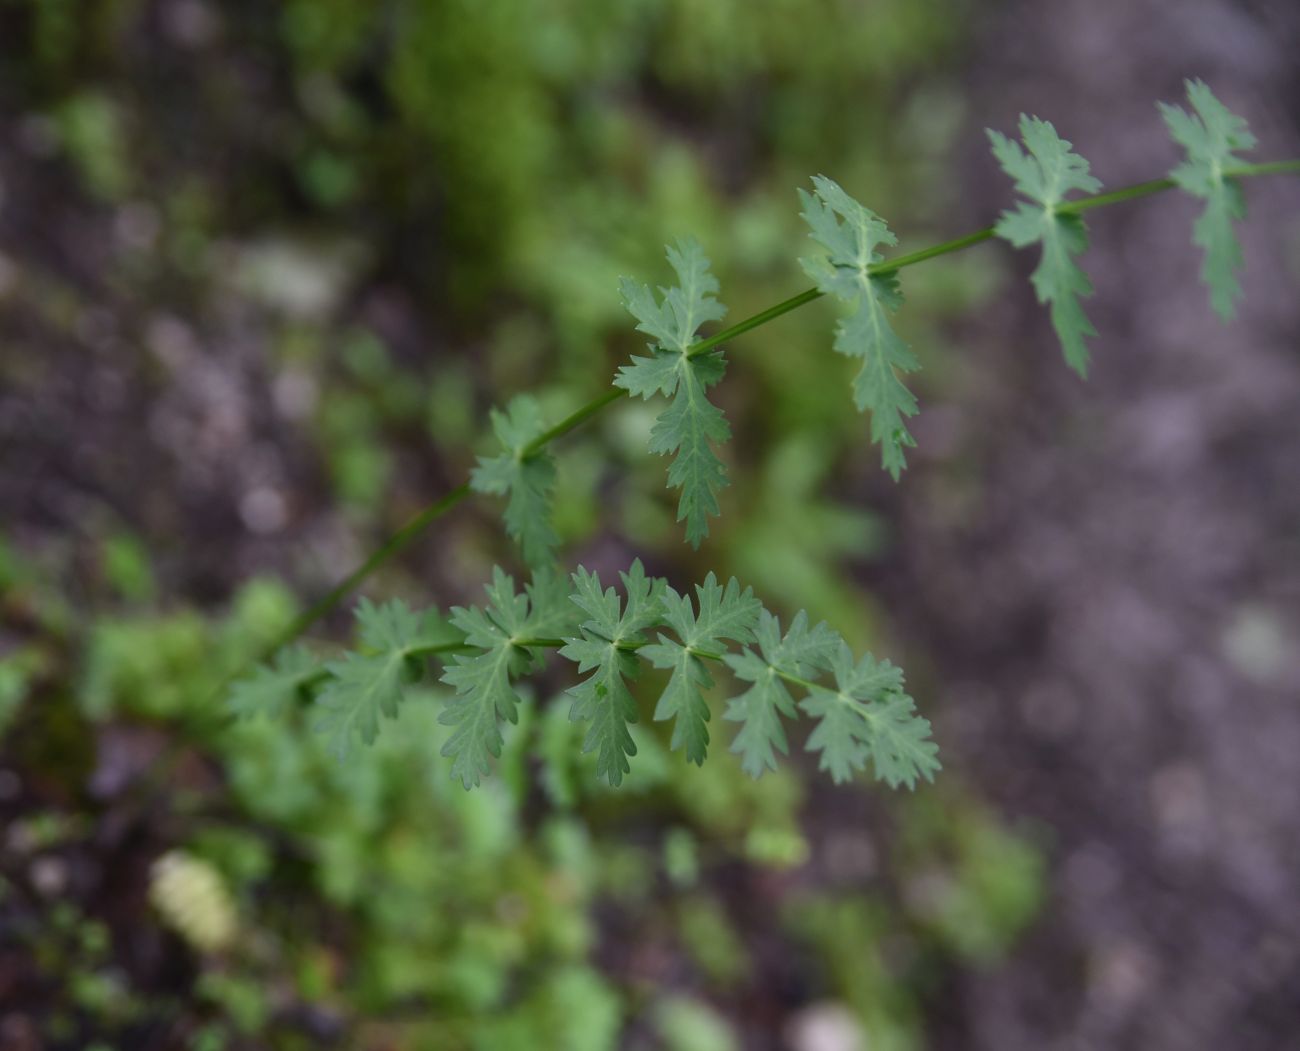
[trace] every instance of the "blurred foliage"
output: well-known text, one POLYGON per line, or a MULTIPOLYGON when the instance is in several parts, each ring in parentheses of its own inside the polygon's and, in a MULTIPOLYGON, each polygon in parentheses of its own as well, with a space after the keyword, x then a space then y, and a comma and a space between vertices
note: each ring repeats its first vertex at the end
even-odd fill
MULTIPOLYGON (((192 612, 113 614, 88 622, 82 674, 22 683, 1 773, 32 793, 45 781, 88 786, 84 798, 48 798, 10 815, 0 920, 36 967, 19 985, 58 1046, 83 1046, 92 1034, 109 1047, 137 1047, 151 1024, 169 1017, 191 1046, 295 1048, 342 1040, 344 1046, 432 1048, 617 1047, 627 1026, 650 1025, 668 1049, 743 1047, 737 1024, 706 1002, 750 987, 773 962, 753 953, 760 932, 736 922, 739 901, 724 874, 743 866, 756 874, 815 873, 801 826, 806 802, 799 779, 788 771, 753 782, 730 757, 690 771, 651 733, 638 733, 642 761, 617 791, 595 780, 592 755, 580 758, 562 703, 531 704, 510 732, 498 777, 471 793, 449 780, 437 752, 448 730, 436 720, 442 700, 424 690, 384 729, 377 744, 339 765, 299 711, 289 721, 230 722, 214 715, 210 700, 221 679, 296 612, 283 588, 253 582, 218 620, 192 612), (102 901, 77 873, 103 845, 96 839, 121 821, 135 829, 114 850, 141 881, 134 905, 102 901), (657 943, 682 955, 689 979, 659 983, 636 957, 657 943), (533 770, 525 762, 526 742, 569 736, 533 770), (640 931, 631 945, 600 929, 611 909, 640 931), (138 790, 157 791, 160 777, 171 786, 164 802, 132 815, 138 790), (48 748, 67 737, 84 745, 56 758, 48 748), (151 968, 128 963, 142 952, 156 960, 151 968), (178 968, 183 981, 160 981, 159 972, 178 968)), ((960 793, 954 800, 909 799, 897 814, 902 836, 886 852, 891 879, 870 878, 853 888, 808 882, 783 910, 792 954, 809 944, 828 993, 851 1005, 874 1046, 918 1047, 927 973, 966 959, 985 964, 1001 958, 1036 908, 1043 878, 1036 850, 960 793), (910 888, 898 910, 891 884, 910 888)), ((46 631, 47 645, 69 641, 46 631)))
MULTIPOLYGON (((110 474, 133 477, 132 500, 79 499, 76 527, 54 537, 37 515, 0 539, 0 814, 7 825, 0 896, 0 988, 58 1048, 665 1048, 689 1051, 750 1046, 745 997, 763 1000, 797 962, 807 973, 773 1017, 829 997, 846 1003, 874 1048, 918 1046, 936 972, 1005 955, 1042 896, 1037 848, 964 793, 887 805, 902 834, 858 827, 858 790, 810 800, 797 769, 751 782, 729 755, 687 772, 645 721, 635 727, 639 762, 617 793, 599 787, 565 703, 537 696, 512 729, 497 779, 470 795, 446 779, 436 693, 423 694, 345 767, 328 758, 304 715, 231 725, 213 704, 226 678, 291 619, 299 605, 282 584, 235 584, 258 557, 210 538, 202 483, 235 494, 226 531, 269 543, 285 576, 334 577, 338 548, 302 553, 318 519, 361 545, 404 520, 485 449, 487 406, 528 388, 554 419, 603 385, 638 341, 617 299, 619 274, 660 281, 662 243, 692 233, 708 247, 734 320, 802 287, 791 261, 803 239, 793 188, 828 170, 913 237, 943 225, 930 207, 963 101, 947 70, 961 36, 959 9, 940 0, 638 0, 622 4, 548 0, 525 9, 504 0, 291 0, 275 5, 197 0, 0 0, 5 121, 18 127, 28 177, 95 250, 73 254, 40 239, 18 265, 0 253, 0 298, 22 307, 0 320, 0 384, 35 401, 59 374, 110 374, 124 418, 152 441, 111 451, 110 474), (846 881, 829 871, 827 828, 835 820, 887 861, 846 881), (238 935, 203 942, 175 920, 216 903, 238 935), (202 558, 220 563, 204 609, 183 588, 202 558), (161 857, 185 858, 181 879, 160 885, 161 857)), ((849 366, 829 353, 830 309, 815 306, 804 324, 779 323, 748 335, 720 392, 739 439, 711 567, 751 582, 783 613, 805 603, 859 644, 875 638, 878 616, 854 571, 889 549, 882 522, 858 500, 873 461, 845 390, 849 366)), ((674 525, 661 462, 644 454, 654 409, 626 404, 558 449, 557 529, 569 550, 635 551, 684 576, 700 576, 674 525)), ((932 389, 943 390, 940 326, 990 289, 989 268, 950 265, 907 285, 926 305, 903 319, 932 389)), ((450 526, 439 546, 450 586, 469 589, 509 547, 485 516, 450 526)), ((379 586, 428 598, 429 581, 392 575, 379 586)), ((115 441, 90 437, 76 455, 93 465, 115 441)))

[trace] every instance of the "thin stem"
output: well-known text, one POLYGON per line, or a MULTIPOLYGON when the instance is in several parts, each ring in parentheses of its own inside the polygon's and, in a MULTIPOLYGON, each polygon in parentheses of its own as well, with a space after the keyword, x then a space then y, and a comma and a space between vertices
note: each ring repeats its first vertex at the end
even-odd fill
POLYGON ((517 647, 524 648, 560 648, 568 644, 565 640, 557 638, 523 638, 521 639, 513 639, 512 644, 517 647))
POLYGON ((786 672, 769 664, 768 667, 772 669, 779 677, 790 683, 803 689, 810 694, 817 689, 825 689, 818 684, 786 672))
MULTIPOLYGON (((823 688, 818 684, 798 676, 785 672, 769 663, 768 667, 780 678, 810 693, 814 690, 823 688)), ((514 645, 524 647, 559 648, 567 644, 564 639, 516 639, 514 645)), ((691 646, 685 646, 686 651, 693 656, 717 662, 724 662, 726 654, 698 648, 691 646)), ((646 641, 636 642, 621 642, 615 643, 611 640, 604 639, 619 650, 633 653, 650 644, 646 641)), ((603 638, 589 628, 589 632, 603 638)))
POLYGON ((1223 175, 1230 177, 1250 177, 1275 174, 1300 174, 1300 159, 1292 159, 1238 166, 1224 170, 1223 175))
POLYGON ((873 264, 867 268, 869 274, 880 275, 892 272, 936 257, 955 252, 990 239, 994 236, 994 227, 990 226, 958 238, 892 259, 873 264))
MULTIPOLYGON (((815 683, 784 671, 774 665, 764 661, 771 670, 780 678, 809 692, 820 687, 815 683)), ((698 649, 691 647, 687 647, 688 652, 699 658, 722 662, 726 655, 698 649)))
POLYGON ((693 358, 708 352, 716 347, 822 296, 821 292, 814 288, 805 291, 727 328, 710 337, 691 346, 687 352, 687 357, 693 358))
POLYGON ((610 404, 626 396, 629 392, 622 388, 613 388, 581 407, 565 419, 540 435, 523 448, 522 454, 525 458, 535 455, 552 441, 565 435, 610 404))
POLYGON ((405 652, 406 656, 414 657, 431 656, 446 653, 451 653, 477 649, 467 643, 463 642, 451 642, 409 647, 405 652))
POLYGON ((1054 210, 1056 215, 1072 215, 1081 213, 1097 207, 1101 207, 1145 196, 1174 188, 1176 184, 1172 179, 1164 178, 1133 185, 1108 193, 1079 199, 1058 204, 1054 210))
MULTIPOLYGON (((463 641, 410 647, 404 651, 404 656, 417 657, 434 656, 453 653, 476 651, 480 648, 463 641)), ((528 638, 512 639, 512 645, 522 648, 559 648, 565 646, 567 641, 557 638, 528 638)))
MULTIPOLYGON (((295 639, 331 611, 369 575, 407 547, 431 522, 468 497, 471 492, 467 482, 456 488, 419 514, 299 617, 262 653, 262 660, 295 639)), ((822 293, 812 287, 694 344, 686 353, 692 359, 821 297, 822 293)), ((868 271, 874 275, 883 275, 993 239, 994 227, 987 227, 958 238, 872 265, 868 271)), ((524 447, 524 457, 536 455, 552 441, 571 432, 607 406, 627 396, 627 390, 614 387, 584 405, 524 447)), ((1077 199, 1056 206, 1056 215, 1071 215, 1172 189, 1176 184, 1169 178, 1140 183, 1107 193, 1077 199)), ((1225 177, 1244 178, 1277 174, 1300 174, 1300 158, 1233 167, 1224 171, 1225 177)))
POLYGON ((263 660, 298 637, 311 626, 330 612, 363 580, 407 547, 429 524, 467 498, 471 492, 468 482, 462 484, 419 513, 371 554, 365 561, 298 617, 267 647, 262 656, 263 660))

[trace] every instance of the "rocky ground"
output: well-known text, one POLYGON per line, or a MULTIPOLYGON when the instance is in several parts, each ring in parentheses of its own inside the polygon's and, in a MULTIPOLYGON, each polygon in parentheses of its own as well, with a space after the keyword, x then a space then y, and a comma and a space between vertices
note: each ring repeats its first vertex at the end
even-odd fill
MULTIPOLYGON (((1027 296, 1006 296, 954 342, 962 378, 942 415, 943 449, 899 491, 900 558, 886 573, 892 603, 935 663, 945 697, 943 731, 959 740, 963 767, 1009 811, 1053 829, 1054 896, 1046 918, 1007 971, 961 981, 944 1046, 1000 1048, 1281 1048, 1300 1031, 1300 825, 1300 483, 1300 183, 1277 178, 1250 186, 1243 299, 1238 320, 1223 327, 1209 309, 1186 241, 1195 205, 1164 197, 1093 213, 1087 267, 1098 293, 1087 309, 1099 332, 1087 386, 1062 369, 1044 317, 1027 296)), ((1008 128, 1022 106, 1051 118, 1111 187, 1166 171, 1172 153, 1149 99, 1177 99, 1183 76, 1202 76, 1234 109, 1251 114, 1263 159, 1300 153, 1300 83, 1294 57, 1300 10, 1283 4, 1151 3, 1008 4, 987 25, 971 79, 972 107, 1008 128)), ((990 214, 1006 191, 993 176, 971 188, 971 220, 990 214)))

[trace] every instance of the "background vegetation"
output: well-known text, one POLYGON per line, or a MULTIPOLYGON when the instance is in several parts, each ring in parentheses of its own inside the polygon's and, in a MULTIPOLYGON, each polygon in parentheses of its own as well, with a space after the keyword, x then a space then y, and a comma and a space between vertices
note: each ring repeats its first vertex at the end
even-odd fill
MULTIPOLYGON (((608 577, 636 556, 675 582, 734 572, 785 615, 805 605, 861 646, 898 657, 945 753, 945 774, 913 795, 831 786, 805 762, 753 783, 725 753, 690 769, 648 730, 622 789, 599 788, 562 707, 541 690, 508 740, 498 777, 469 795, 447 777, 436 702, 407 704, 376 747, 339 766, 301 720, 229 724, 213 713, 219 684, 372 546, 464 476, 487 443, 487 408, 528 389, 554 420, 600 391, 639 340, 617 297, 619 274, 663 280, 662 243, 692 233, 706 246, 737 319, 805 286, 792 260, 805 243, 793 188, 826 171, 881 214, 914 247, 988 223, 1007 197, 981 128, 1011 129, 1021 108, 1053 120, 1111 185, 1162 174, 1173 160, 1151 103, 1200 74, 1254 127, 1270 157, 1299 153, 1298 16, 1287 3, 963 4, 940 0, 637 0, 630 2, 0 0, 0 1045, 6 1048, 767 1049, 1283 1046, 1299 1024, 1300 914, 1296 901, 1300 494, 1293 482, 1300 405, 1300 191, 1288 182, 1251 185, 1242 322, 1222 330, 1204 302, 1186 232, 1193 204, 1160 201, 1097 214, 1088 266, 1098 285, 1094 378, 1086 388, 1067 375, 1015 257, 988 246, 910 271, 900 328, 925 361, 913 467, 895 488, 845 392, 850 366, 829 351, 833 305, 818 303, 737 342, 720 398, 737 432, 723 516, 698 554, 682 542, 661 460, 643 453, 654 407, 623 403, 559 445, 558 524, 567 553, 608 577)), ((464 505, 365 591, 442 605, 475 600, 493 562, 514 559, 491 500, 464 505)))

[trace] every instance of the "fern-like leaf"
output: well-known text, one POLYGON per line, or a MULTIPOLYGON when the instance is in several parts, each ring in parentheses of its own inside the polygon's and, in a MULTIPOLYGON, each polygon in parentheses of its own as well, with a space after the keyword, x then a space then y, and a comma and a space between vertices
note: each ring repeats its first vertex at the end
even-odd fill
POLYGON ((859 411, 871 411, 871 439, 881 446, 882 464, 896 480, 906 465, 904 449, 916 445, 903 420, 917 413, 917 401, 898 375, 919 370, 919 362, 889 324, 889 314, 897 310, 903 300, 896 273, 870 273, 870 268, 883 260, 877 249, 898 243, 883 219, 848 195, 836 182, 824 176, 815 176, 813 195, 799 190, 803 217, 811 229, 811 237, 825 250, 823 255, 799 260, 820 291, 856 305, 852 314, 838 323, 834 345, 836 352, 863 360, 853 384, 855 403, 859 411))
POLYGON ((524 625, 527 635, 532 638, 552 640, 569 637, 575 632, 578 618, 572 602, 568 579, 552 568, 537 570, 524 588, 528 601, 528 611, 524 625))
POLYGON ((1172 138, 1186 150, 1186 160, 1171 171, 1170 176, 1184 191, 1206 200, 1205 208, 1193 227, 1193 242, 1204 250, 1201 278, 1209 289, 1212 307, 1225 321, 1233 318, 1240 287, 1236 274, 1242 264, 1241 248, 1233 229, 1233 221, 1245 217, 1245 199, 1238 182, 1223 173, 1241 161, 1233 152, 1252 149, 1257 143, 1245 120, 1229 111, 1201 80, 1185 82, 1187 97, 1195 112, 1191 115, 1178 105, 1157 104, 1172 138))
POLYGON ((687 538, 696 549, 708 533, 708 517, 719 515, 717 492, 728 484, 725 467, 712 447, 730 439, 730 428, 721 410, 707 400, 707 390, 724 376, 725 360, 720 349, 692 357, 690 353, 701 324, 722 319, 727 311, 715 298, 719 286, 699 243, 688 238, 667 249, 667 257, 678 278, 678 286, 661 290, 661 303, 647 287, 624 277, 621 290, 626 307, 638 321, 637 329, 651 337, 649 357, 633 356, 631 364, 620 368, 613 384, 645 399, 657 393, 673 398, 669 407, 658 418, 651 433, 650 452, 676 455, 668 476, 670 486, 681 489, 677 521, 685 521, 687 538))
POLYGON ((519 395, 512 399, 504 413, 493 408, 491 415, 493 430, 504 451, 495 457, 480 457, 469 482, 475 491, 508 496, 504 519, 508 534, 519 543, 524 560, 531 567, 550 565, 558 539, 550 522, 553 490, 556 474, 554 458, 545 451, 527 452, 528 445, 546 430, 537 400, 528 395, 519 395))
POLYGON ((314 728, 327 736, 329 749, 341 759, 346 758, 358 737, 364 744, 372 744, 378 735, 381 717, 394 718, 408 686, 419 680, 423 666, 414 651, 457 645, 462 634, 439 617, 436 610, 421 614, 397 599, 378 606, 363 597, 355 610, 363 652, 350 653, 343 659, 325 666, 331 677, 316 700, 314 728))
POLYGON ((821 752, 819 767, 830 772, 835 783, 847 781, 870 760, 877 778, 893 788, 905 783, 911 789, 919 777, 929 781, 940 768, 928 721, 916 714, 913 700, 904 690, 903 672, 886 660, 878 662, 869 654, 856 664, 848 646, 842 643, 831 661, 837 689, 814 686, 799 706, 820 722, 807 739, 807 750, 821 752))
POLYGON ((543 637, 541 632, 562 628, 567 622, 559 611, 562 592, 551 573, 538 575, 524 593, 516 593, 514 580, 498 567, 494 567, 492 584, 487 585, 488 606, 452 609, 451 624, 464 633, 464 645, 479 652, 470 654, 454 654, 441 679, 455 689, 456 695, 439 716, 440 722, 455 727, 441 753, 452 760, 452 776, 459 778, 468 790, 490 771, 490 758, 499 756, 503 742, 499 721, 517 721, 519 699, 511 682, 541 660, 540 651, 528 642, 543 637))
POLYGON ((247 718, 262 716, 275 720, 282 718, 297 700, 301 699, 307 685, 323 674, 323 669, 303 646, 291 646, 281 651, 271 663, 259 665, 250 676, 235 683, 231 691, 229 707, 238 717, 247 718))
POLYGON ((643 631, 658 620, 664 581, 647 578, 640 561, 636 559, 629 572, 621 574, 627 602, 622 606, 613 586, 603 590, 598 575, 579 567, 572 577, 574 592, 571 599, 589 618, 580 625, 581 636, 568 639, 560 654, 577 663, 579 674, 594 673, 569 691, 574 698, 569 719, 590 723, 582 750, 597 753, 597 774, 616 787, 630 770, 627 757, 637 754, 628 726, 638 720, 637 705, 626 684, 639 672, 639 660, 632 647, 644 642, 643 631))
POLYGON ((1090 174, 1088 161, 1072 151, 1072 143, 1061 139, 1051 123, 1022 114, 1018 124, 1027 154, 1019 144, 994 130, 987 131, 995 158, 1013 180, 1016 190, 1034 203, 1020 202, 1014 210, 1003 211, 994 232, 1019 249, 1037 243, 1042 246, 1042 257, 1031 278, 1039 302, 1050 304, 1050 316, 1068 365, 1082 376, 1086 376, 1089 359, 1085 338, 1096 334, 1079 301, 1094 292, 1087 276, 1072 260, 1087 248, 1087 230, 1080 216, 1055 211, 1072 190, 1093 194, 1101 188, 1101 182, 1090 174))
POLYGON ((685 748, 688 761, 702 764, 707 754, 709 709, 701 690, 713 686, 713 681, 700 655, 721 656, 720 645, 725 639, 747 644, 754 639, 753 631, 762 607, 750 588, 741 589, 734 577, 723 588, 711 572, 703 584, 696 587, 698 614, 693 608, 689 594, 681 596, 670 587, 665 587, 662 599, 665 623, 679 636, 676 641, 659 632, 658 642, 644 647, 641 652, 657 668, 672 670, 669 682, 656 707, 654 717, 656 721, 675 720, 671 744, 671 749, 685 748))
POLYGON ((788 743, 781 717, 795 718, 796 708, 784 675, 804 680, 819 671, 829 669, 831 661, 841 642, 839 635, 823 621, 810 629, 807 614, 800 610, 783 638, 779 619, 763 609, 755 634, 759 652, 755 653, 747 648, 739 654, 727 654, 725 661, 737 677, 752 684, 745 693, 729 702, 724 719, 742 724, 730 750, 741 755, 743 769, 756 779, 767 769, 776 770, 775 751, 788 755, 788 743))

